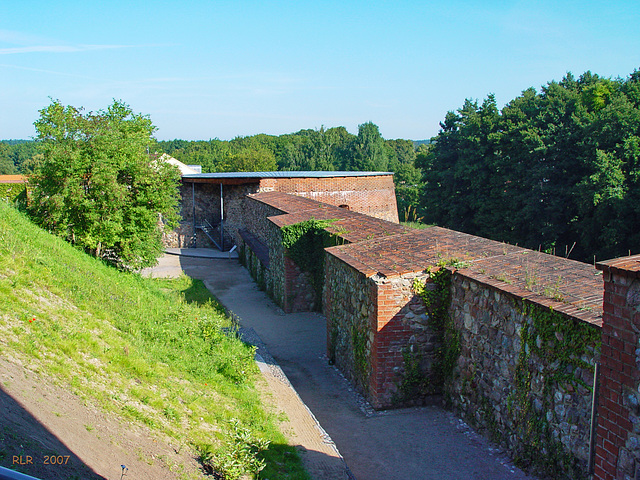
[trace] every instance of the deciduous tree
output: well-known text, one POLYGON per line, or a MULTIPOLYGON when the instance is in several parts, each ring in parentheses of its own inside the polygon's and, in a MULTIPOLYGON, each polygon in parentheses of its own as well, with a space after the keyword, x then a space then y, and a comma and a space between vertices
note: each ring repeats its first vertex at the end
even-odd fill
POLYGON ((31 190, 30 214, 36 223, 93 254, 126 269, 136 269, 154 264, 162 250, 162 223, 167 228, 174 228, 177 224, 178 189, 179 173, 175 167, 151 159, 148 153, 154 142, 152 135, 155 129, 148 116, 133 113, 129 106, 117 100, 106 110, 85 113, 80 109, 55 102, 40 111, 40 117, 35 124, 44 158, 34 162, 33 171, 29 178, 31 190))

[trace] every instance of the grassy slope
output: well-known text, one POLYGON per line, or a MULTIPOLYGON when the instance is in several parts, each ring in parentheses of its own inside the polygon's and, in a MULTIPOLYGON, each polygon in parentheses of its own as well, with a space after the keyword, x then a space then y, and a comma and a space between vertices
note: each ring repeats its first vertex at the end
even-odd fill
POLYGON ((266 439, 272 443, 260 456, 267 464, 261 475, 267 478, 307 478, 296 455, 275 426, 277 422, 264 410, 253 383, 257 370, 252 360, 253 351, 232 336, 223 335, 221 328, 230 326, 229 320, 201 283, 185 277, 172 281, 151 280, 116 271, 36 227, 14 209, 0 201, 0 356, 19 358, 41 373, 55 377, 57 382, 71 387, 74 392, 97 403, 105 410, 146 425, 181 442, 232 478, 255 461, 256 446, 266 439))

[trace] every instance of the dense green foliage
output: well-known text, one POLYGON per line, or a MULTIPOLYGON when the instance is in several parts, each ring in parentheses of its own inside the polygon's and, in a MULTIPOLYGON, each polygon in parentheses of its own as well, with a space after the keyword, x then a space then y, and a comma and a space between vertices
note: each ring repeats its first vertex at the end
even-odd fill
POLYGON ((0 184, 0 200, 3 200, 11 204, 25 204, 26 200, 26 185, 22 183, 9 183, 7 184, 0 184))
POLYGON ((422 191, 421 206, 425 221, 485 237, 563 254, 573 248, 572 257, 592 261, 594 255, 600 258, 620 256, 640 250, 640 106, 640 72, 636 71, 627 79, 606 79, 588 72, 576 79, 569 74, 560 82, 550 82, 538 92, 531 87, 499 110, 492 94, 481 103, 467 100, 459 110, 447 113, 434 144, 430 145, 425 155, 418 155, 417 164, 423 169, 426 188, 422 191))
POLYGON ((154 264, 162 251, 160 215, 167 228, 174 228, 177 223, 179 171, 168 163, 152 161, 147 153, 155 128, 148 117, 133 113, 127 105, 116 101, 105 111, 83 114, 81 110, 55 102, 41 110, 39 119, 35 124, 44 157, 33 162, 33 173, 28 177, 31 189, 29 212, 36 223, 76 245, 121 267, 135 269, 154 264))
MULTIPOLYGON (((134 424, 145 425, 156 435, 169 437, 171 444, 199 456, 205 465, 213 468, 218 478, 236 478, 241 474, 251 474, 266 464, 261 478, 307 479, 296 450, 288 445, 279 430, 277 419, 264 408, 254 383, 259 372, 253 359, 254 350, 236 337, 232 321, 202 283, 184 276, 170 280, 145 279, 136 274, 119 271, 89 256, 36 226, 17 210, 0 201, 0 356, 19 362, 79 396, 87 403, 134 424)), ((142 461, 158 461, 140 452, 142 461)), ((176 464, 171 469, 179 474, 182 467, 176 464)))
MULTIPOLYGON (((238 137, 230 141, 214 139, 207 141, 193 141, 175 140, 157 142, 157 151, 167 153, 186 164, 201 165, 203 173, 230 171, 313 171, 317 170, 332 171, 338 170, 355 171, 394 171, 400 217, 404 219, 407 207, 417 207, 421 174, 415 165, 416 149, 412 140, 384 140, 377 125, 368 122, 359 126, 358 135, 350 134, 344 127, 308 129, 291 134, 276 136, 261 134, 248 137, 238 137)), ((424 152, 427 145, 420 145, 417 152, 424 152)))
POLYGON ((0 143, 0 175, 18 174, 26 170, 28 161, 38 154, 38 148, 36 142, 25 140, 2 140, 0 143))
MULTIPOLYGON (((322 290, 324 283, 324 260, 325 256, 324 248, 335 245, 335 238, 325 230, 335 220, 321 220, 311 219, 294 224, 281 227, 282 243, 288 257, 292 259, 301 270, 308 273, 318 300, 322 297, 322 290)), ((320 301, 315 305, 320 308, 320 301)))

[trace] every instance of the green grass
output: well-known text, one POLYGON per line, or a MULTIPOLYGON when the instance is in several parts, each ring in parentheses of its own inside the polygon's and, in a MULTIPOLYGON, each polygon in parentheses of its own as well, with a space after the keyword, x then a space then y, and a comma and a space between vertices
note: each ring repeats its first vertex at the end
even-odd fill
POLYGON ((0 355, 21 359, 29 368, 54 378, 80 396, 97 404, 106 411, 144 425, 177 441, 205 459, 213 470, 227 469, 224 478, 235 478, 247 469, 255 471, 262 461, 265 465, 260 478, 307 479, 298 455, 279 431, 276 419, 264 409, 254 383, 258 373, 253 358, 253 348, 242 343, 232 334, 224 334, 233 327, 222 306, 211 296, 202 283, 184 276, 175 280, 152 280, 113 269, 38 228, 16 210, 0 201, 0 355), (236 462, 230 468, 230 458, 236 462))
POLYGON ((433 225, 415 221, 401 221, 400 223, 404 226, 417 229, 425 229, 430 227, 433 226, 433 225))

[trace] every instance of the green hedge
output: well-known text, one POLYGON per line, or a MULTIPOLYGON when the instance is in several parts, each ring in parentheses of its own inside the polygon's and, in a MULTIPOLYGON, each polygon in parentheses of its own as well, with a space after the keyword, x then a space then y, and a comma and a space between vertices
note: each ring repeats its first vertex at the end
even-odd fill
POLYGON ((4 184, 0 184, 0 200, 2 200, 11 203, 15 203, 27 198, 26 197, 26 184, 22 183, 8 183, 4 184))

